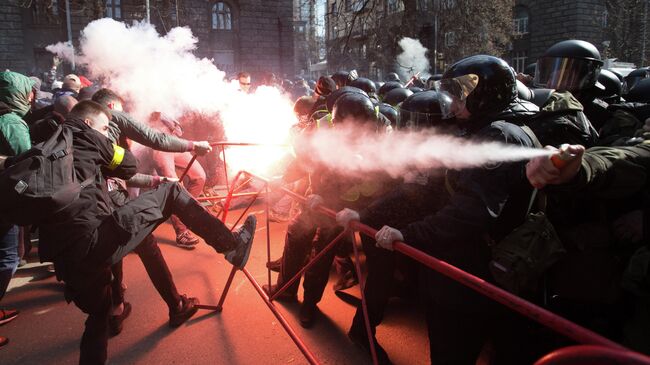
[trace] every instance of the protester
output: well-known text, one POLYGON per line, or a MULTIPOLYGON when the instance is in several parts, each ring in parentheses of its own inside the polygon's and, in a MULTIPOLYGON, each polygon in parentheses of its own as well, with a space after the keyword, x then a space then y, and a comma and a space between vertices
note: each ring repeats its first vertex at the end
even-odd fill
MULTIPOLYGON (((25 152, 31 148, 31 143, 28 126, 22 118, 29 110, 34 97, 34 81, 21 74, 7 71, 8 72, 0 72, 0 156, 14 156, 25 152)), ((18 266, 20 258, 18 253, 19 241, 19 227, 7 222, 0 222, 0 300, 3 298, 10 281, 18 266)), ((4 324, 16 318, 20 312, 14 309, 0 309, 0 324, 4 324)), ((0 348, 10 341, 5 337, 0 336, 0 348)), ((7 163, 0 160, 0 169, 7 163)))
MULTIPOLYGON (((82 190, 80 197, 70 205, 41 224, 41 241, 39 249, 41 260, 54 262, 58 278, 66 283, 66 299, 74 302, 83 311, 89 315, 81 342, 80 364, 104 364, 107 356, 106 350, 109 331, 109 316, 111 308, 110 267, 135 248, 159 225, 175 213, 219 253, 223 253, 230 264, 242 269, 247 261, 255 231, 255 216, 249 216, 243 226, 236 233, 232 233, 218 220, 211 215, 177 183, 166 183, 117 209, 113 210, 101 176, 97 176, 97 171, 101 168, 105 175, 126 179, 132 177, 136 170, 136 159, 131 153, 110 143, 108 137, 111 114, 106 108, 92 101, 84 101, 75 106, 68 116, 64 128, 70 128, 73 134, 74 162, 78 181, 93 181, 82 190), (149 215, 133 220, 135 213, 149 211, 149 215)), ((177 312, 170 312, 170 325, 176 325, 182 315, 181 323, 188 318, 182 308, 177 312)), ((4 163, 11 167, 11 159, 4 163)))

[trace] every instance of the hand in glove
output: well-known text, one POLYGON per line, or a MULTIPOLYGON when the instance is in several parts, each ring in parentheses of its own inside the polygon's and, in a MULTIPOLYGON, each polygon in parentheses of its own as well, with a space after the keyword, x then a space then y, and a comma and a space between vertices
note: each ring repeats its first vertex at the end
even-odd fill
POLYGON ((212 151, 212 148, 209 142, 205 141, 196 141, 192 143, 194 147, 193 150, 197 155, 202 156, 212 151))
POLYGON ((315 194, 312 194, 307 196, 306 200, 305 205, 309 210, 315 210, 318 206, 323 204, 324 202, 323 198, 319 195, 315 194))
POLYGON ((394 228, 387 226, 383 226, 375 235, 376 242, 376 246, 389 250, 393 251, 393 243, 396 241, 402 241, 404 240, 403 236, 400 231, 394 228))
POLYGON ((345 228, 348 228, 351 221, 359 221, 360 217, 358 212, 347 208, 342 209, 344 210, 339 211, 336 215, 336 222, 341 226, 345 228))

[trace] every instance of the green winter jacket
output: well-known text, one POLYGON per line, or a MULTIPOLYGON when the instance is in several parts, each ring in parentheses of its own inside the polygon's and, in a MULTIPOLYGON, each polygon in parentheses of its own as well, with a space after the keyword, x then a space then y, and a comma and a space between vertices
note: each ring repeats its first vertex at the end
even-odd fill
POLYGON ((31 144, 28 126, 22 118, 30 109, 29 95, 34 84, 33 80, 21 74, 9 71, 0 72, 0 155, 12 156, 25 152, 31 148, 31 144))

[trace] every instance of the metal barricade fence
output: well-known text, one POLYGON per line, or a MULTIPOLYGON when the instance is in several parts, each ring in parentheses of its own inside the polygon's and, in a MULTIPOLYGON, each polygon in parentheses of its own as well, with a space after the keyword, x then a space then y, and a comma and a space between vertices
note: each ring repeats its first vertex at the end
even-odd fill
MULTIPOLYGON (((393 246, 394 250, 409 257, 447 277, 464 285, 477 292, 498 302, 516 312, 517 312, 584 346, 573 346, 558 350, 540 359, 535 365, 594 364, 587 359, 600 359, 604 365, 615 364, 650 365, 650 357, 632 351, 619 344, 500 288, 484 280, 412 247, 405 243, 396 241, 393 246)), ((377 231, 373 228, 354 220, 349 227, 335 238, 291 279, 270 297, 264 292, 259 284, 245 267, 242 271, 310 364, 318 364, 318 361, 272 302, 329 250, 333 248, 346 235, 356 231, 374 238, 377 231)), ((262 181, 263 185, 257 192, 244 195, 254 197, 232 226, 231 231, 236 227, 262 193, 268 196, 270 189, 268 180, 247 171, 239 171, 229 188, 227 197, 218 197, 225 200, 221 219, 225 222, 232 199, 242 187, 252 180, 262 181), (243 179, 243 183, 237 184, 243 179)), ((353 240, 353 250, 355 257, 355 268, 360 281, 361 301, 368 338, 372 338, 364 294, 364 285, 356 240, 353 240)), ((233 266, 217 306, 198 305, 202 309, 221 311, 237 269, 233 266)), ((265 199, 265 206, 267 241, 267 262, 270 261, 269 199, 265 199)), ((303 204, 307 198, 284 187, 278 187, 286 194, 303 204)), ((315 211, 333 219, 337 212, 319 205, 315 211)), ((248 143, 244 144, 222 142, 215 144, 221 146, 225 164, 225 145, 244 146, 256 145, 248 143)), ((373 341, 369 341, 373 363, 378 364, 373 341)), ((271 285, 271 271, 267 268, 269 288, 271 285)), ((186 170, 186 172, 194 161, 193 158, 186 170)))

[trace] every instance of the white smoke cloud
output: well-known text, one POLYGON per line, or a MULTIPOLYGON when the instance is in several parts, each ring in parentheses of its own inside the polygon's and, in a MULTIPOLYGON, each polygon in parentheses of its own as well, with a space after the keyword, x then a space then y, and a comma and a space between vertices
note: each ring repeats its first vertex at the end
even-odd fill
MULTIPOLYGON (((100 79, 110 88, 122 95, 132 107, 131 113, 143 122, 152 111, 158 111, 177 118, 190 111, 221 118, 228 141, 274 145, 287 144, 291 126, 297 122, 292 110, 293 103, 276 88, 260 87, 253 95, 236 91, 237 84, 224 80, 225 73, 216 68, 210 60, 197 58, 193 53, 197 43, 189 28, 174 28, 164 36, 159 35, 151 24, 137 23, 131 26, 109 19, 101 19, 89 23, 83 31, 75 61, 85 69, 91 79, 100 79)), ((397 177, 412 169, 451 168, 463 168, 504 161, 512 161, 547 155, 548 151, 518 148, 494 143, 477 143, 431 133, 409 133, 397 132, 390 135, 366 135, 361 137, 355 132, 340 126, 332 130, 322 130, 309 140, 307 147, 311 157, 340 172, 354 174, 383 171, 397 177)), ((285 156, 288 150, 275 146, 260 147, 232 147, 227 154, 227 161, 232 170, 244 169, 261 174, 275 173, 269 169, 285 156)), ((401 64, 413 66, 415 71, 427 72, 426 50, 417 40, 406 38, 399 42, 405 52, 397 58, 401 64)), ((70 60, 73 49, 64 43, 48 46, 48 50, 70 60)))
POLYGON ((74 56, 74 49, 69 42, 60 42, 53 45, 46 46, 46 50, 54 54, 63 59, 72 60, 74 56))
POLYGON ((399 40, 398 45, 402 48, 402 52, 397 57, 397 72, 402 80, 406 81, 419 72, 421 77, 426 77, 430 76, 429 72, 430 68, 430 64, 426 55, 429 50, 423 46, 419 40, 406 37, 399 40))
MULTIPOLYGON (((277 144, 287 143, 290 127, 297 122, 292 110, 294 104, 276 88, 260 87, 255 94, 244 94, 237 90, 238 84, 224 80, 225 73, 217 68, 210 59, 196 57, 194 53, 198 40, 187 27, 175 27, 162 37, 152 25, 142 22, 130 26, 109 18, 92 21, 82 31, 75 61, 85 69, 89 78, 102 81, 105 86, 115 91, 126 99, 131 108, 129 112, 139 120, 146 121, 151 112, 159 111, 177 119, 187 112, 197 112, 222 120, 228 140, 235 142, 251 142, 277 144)), ((239 157, 239 151, 228 155, 228 159, 233 168, 246 168, 260 172, 270 159, 280 157, 287 152, 276 148, 275 152, 257 153, 248 148, 248 158, 239 157)), ((72 56, 71 49, 60 43, 46 48, 50 51, 70 60, 72 56)))
POLYGON ((414 170, 424 171, 444 168, 459 169, 499 164, 497 163, 520 161, 552 154, 548 150, 519 147, 496 142, 480 142, 437 133, 433 131, 405 132, 397 131, 390 134, 378 134, 372 133, 360 134, 358 130, 346 128, 336 128, 328 130, 320 130, 307 140, 302 147, 308 150, 311 158, 334 170, 347 174, 359 174, 375 172, 385 172, 394 177, 398 177, 414 170))

